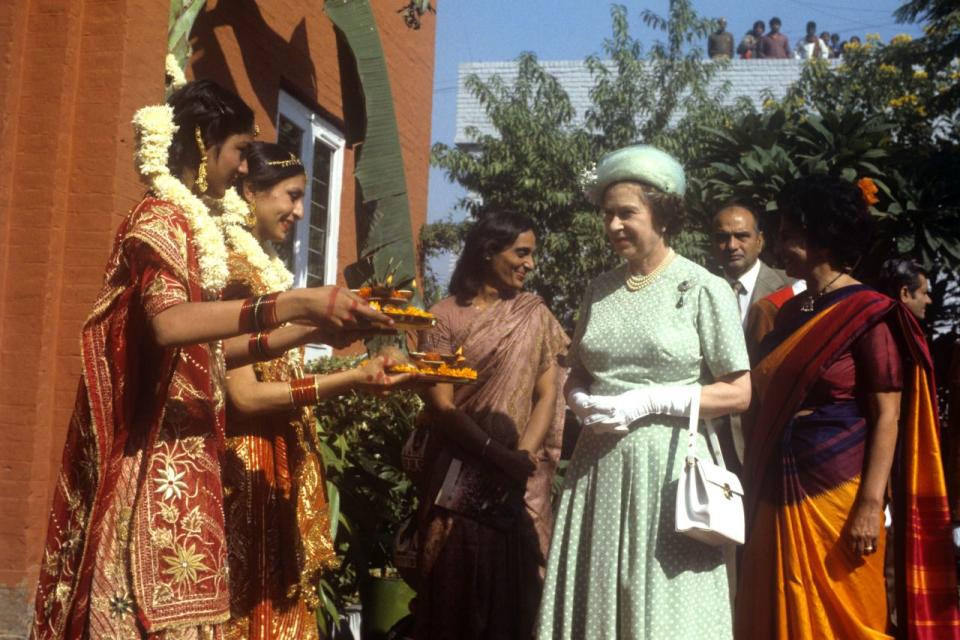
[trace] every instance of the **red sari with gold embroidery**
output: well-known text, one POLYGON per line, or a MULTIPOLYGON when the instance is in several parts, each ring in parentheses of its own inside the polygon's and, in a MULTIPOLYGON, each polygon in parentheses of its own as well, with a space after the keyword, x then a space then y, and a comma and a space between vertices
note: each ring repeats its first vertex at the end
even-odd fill
POLYGON ((192 233, 182 210, 148 195, 129 215, 119 228, 106 272, 104 287, 82 331, 82 375, 53 500, 31 634, 34 638, 221 638, 221 624, 230 614, 221 482, 221 459, 224 448, 223 358, 220 343, 162 349, 154 342, 150 319, 179 302, 214 300, 217 294, 202 290, 192 233))
MULTIPOLYGON (((224 635, 230 640, 308 640, 318 637, 314 610, 318 603, 317 589, 320 572, 337 564, 331 537, 325 486, 325 473, 320 459, 313 410, 303 409, 246 419, 228 413, 227 456, 224 479, 231 590, 231 616, 224 635)), ((238 300, 270 292, 257 271, 238 254, 229 255, 230 280, 223 297, 238 300)), ((286 382, 302 376, 302 356, 295 351, 278 359, 254 365, 259 382, 286 382)))

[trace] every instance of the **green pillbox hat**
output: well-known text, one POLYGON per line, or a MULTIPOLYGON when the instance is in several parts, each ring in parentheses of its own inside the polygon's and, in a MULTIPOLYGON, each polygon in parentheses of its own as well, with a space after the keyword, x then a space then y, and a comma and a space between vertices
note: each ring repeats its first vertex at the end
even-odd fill
POLYGON ((650 185, 664 192, 683 196, 686 185, 684 171, 681 165, 667 153, 649 145, 633 145, 612 152, 603 157, 596 168, 596 180, 587 188, 586 197, 595 205, 600 206, 605 191, 610 185, 625 181, 634 181, 650 185))

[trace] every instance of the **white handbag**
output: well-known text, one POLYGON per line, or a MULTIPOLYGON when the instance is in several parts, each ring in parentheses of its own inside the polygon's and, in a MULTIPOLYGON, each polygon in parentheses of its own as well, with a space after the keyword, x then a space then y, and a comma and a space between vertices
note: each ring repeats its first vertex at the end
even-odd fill
POLYGON ((710 545, 744 544, 744 523, 743 490, 739 478, 725 468, 717 437, 710 421, 706 421, 708 442, 718 463, 697 458, 696 447, 699 418, 700 393, 694 393, 690 409, 687 454, 679 480, 676 505, 676 531, 710 545))

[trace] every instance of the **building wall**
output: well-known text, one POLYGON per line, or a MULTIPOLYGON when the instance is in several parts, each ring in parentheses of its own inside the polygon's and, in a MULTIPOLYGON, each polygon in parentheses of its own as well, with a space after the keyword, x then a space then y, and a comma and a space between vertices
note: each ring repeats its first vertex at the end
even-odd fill
MULTIPOLYGON (((345 134, 348 146, 344 161, 345 173, 352 174, 356 159, 351 144, 361 142, 364 115, 359 82, 349 50, 315 0, 277 0, 256 3, 252 0, 210 2, 212 9, 199 17, 193 31, 193 55, 188 73, 192 77, 210 78, 240 93, 254 109, 265 140, 274 140, 278 98, 281 88, 314 110, 345 134)), ((420 31, 406 27, 394 4, 372 0, 372 4, 389 70, 410 199, 413 228, 418 229, 426 222, 435 31, 435 18, 427 16, 420 31)), ((354 181, 345 178, 341 198, 341 219, 338 256, 341 269, 356 260, 356 214, 359 204, 354 181)))
MULTIPOLYGON (((154 0, 6 0, 0 8, 0 222, 0 638, 24 636, 46 530, 47 514, 80 372, 79 330, 97 294, 116 225, 144 191, 133 169, 131 115, 141 105, 162 101, 168 4, 154 0)), ((278 91, 282 87, 316 109, 346 133, 349 145, 358 142, 362 129, 362 102, 349 54, 316 0, 212 0, 197 24, 190 74, 212 78, 236 89, 255 109, 265 139, 273 139, 278 91)), ((434 36, 433 17, 418 31, 408 30, 390 3, 373 2, 386 53, 397 110, 415 229, 425 222, 434 36)), ((348 146, 341 203, 340 268, 355 258, 353 152, 348 146)))

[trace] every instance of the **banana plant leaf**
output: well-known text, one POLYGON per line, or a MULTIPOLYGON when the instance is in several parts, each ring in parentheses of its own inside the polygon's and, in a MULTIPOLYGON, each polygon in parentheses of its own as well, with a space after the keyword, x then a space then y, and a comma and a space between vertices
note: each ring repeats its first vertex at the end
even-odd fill
MULTIPOLYGON (((384 276, 389 269, 396 269, 398 277, 414 277, 416 273, 416 255, 407 188, 396 117, 384 53, 375 20, 368 0, 327 0, 324 6, 325 12, 344 36, 354 56, 363 91, 366 111, 366 132, 355 173, 362 190, 364 203, 376 203, 361 254, 368 254, 346 269, 345 276, 350 286, 357 287, 372 276, 384 276)), ((414 302, 419 303, 420 293, 418 288, 414 302)))
POLYGON ((199 13, 206 4, 205 0, 171 0, 169 14, 167 52, 173 54, 181 68, 185 67, 190 54, 189 36, 193 25, 199 13))

